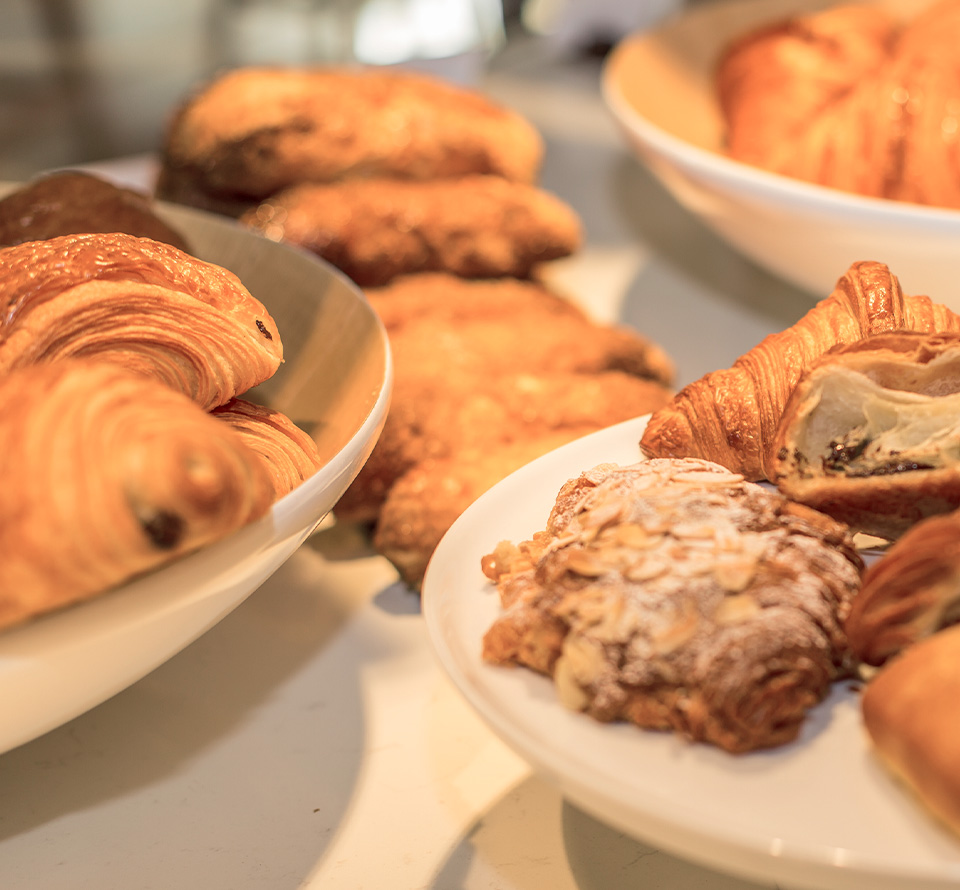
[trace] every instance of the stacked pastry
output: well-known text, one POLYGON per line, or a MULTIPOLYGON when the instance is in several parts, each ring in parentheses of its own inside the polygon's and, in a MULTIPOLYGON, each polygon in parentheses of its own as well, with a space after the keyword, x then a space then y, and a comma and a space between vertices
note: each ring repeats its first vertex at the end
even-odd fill
POLYGON ((216 540, 264 515, 272 503, 320 467, 314 441, 280 414, 245 401, 242 394, 273 375, 282 361, 282 342, 271 315, 233 274, 159 240, 110 231, 118 224, 134 222, 176 241, 140 199, 107 183, 71 175, 34 183, 0 202, 0 216, 14 245, 0 249, 0 440, 4 495, 0 508, 0 628, 103 593, 129 579, 216 540), (40 227, 35 235, 63 229, 79 233, 28 240, 12 219, 40 227), (74 204, 77 194, 98 199, 74 204), (35 202, 41 213, 23 212, 35 202))
POLYGON ((956 98, 960 84, 955 59, 960 30, 960 1, 940 0, 908 22, 899 21, 881 4, 843 5, 772 23, 740 37, 725 50, 717 69, 718 98, 726 126, 727 148, 733 158, 785 175, 863 195, 947 207, 960 207, 956 98))
POLYGON ((576 252, 582 239, 580 220, 568 205, 536 184, 544 148, 539 134, 524 118, 475 92, 420 75, 396 70, 280 69, 249 68, 233 71, 198 90, 174 115, 165 143, 158 195, 230 213, 258 232, 317 253, 365 287, 388 332, 395 363, 395 390, 386 426, 369 461, 334 511, 340 520, 372 524, 375 548, 395 564, 403 580, 416 589, 442 533, 477 496, 517 467, 570 439, 662 406, 670 396, 673 368, 663 351, 637 333, 599 324, 538 280, 543 264, 576 252))

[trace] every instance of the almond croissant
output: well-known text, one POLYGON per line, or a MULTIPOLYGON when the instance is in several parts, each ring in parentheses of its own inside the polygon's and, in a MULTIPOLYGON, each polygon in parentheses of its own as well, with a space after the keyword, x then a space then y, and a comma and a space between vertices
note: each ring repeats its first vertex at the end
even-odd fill
POLYGON ((641 439, 641 450, 649 457, 701 457, 718 463, 754 481, 772 477, 778 427, 787 401, 803 373, 833 345, 855 342, 875 333, 903 330, 930 332, 960 331, 960 316, 925 296, 904 296, 897 278, 880 262, 857 262, 839 280, 832 294, 814 307, 792 327, 771 335, 735 361, 731 368, 715 371, 684 387, 667 406, 653 413, 641 439))
POLYGON ((126 367, 154 377, 183 392, 206 409, 220 405, 272 376, 282 361, 282 343, 275 324, 265 307, 229 271, 198 259, 164 243, 122 234, 76 234, 0 248, 0 374, 31 364, 69 357, 91 357, 120 362, 126 367))
POLYGON ((156 381, 105 362, 68 360, 22 368, 0 378, 0 446, 3 495, 0 511, 0 628, 88 598, 229 534, 266 513, 273 500, 273 487, 265 466, 234 431, 182 395, 156 381))

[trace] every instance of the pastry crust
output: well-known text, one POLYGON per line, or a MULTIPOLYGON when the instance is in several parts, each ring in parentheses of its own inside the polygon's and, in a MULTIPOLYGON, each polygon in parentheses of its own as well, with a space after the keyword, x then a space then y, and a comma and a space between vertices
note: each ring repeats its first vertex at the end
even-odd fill
POLYGON ((109 363, 64 360, 17 370, 0 377, 0 443, 4 494, 0 505, 0 627, 7 627, 29 618, 89 598, 225 536, 266 513, 273 499, 273 486, 260 460, 227 425, 219 422, 186 397, 160 383, 109 363))
POLYGON ((236 398, 212 411, 213 416, 231 426, 240 436, 246 445, 262 459, 274 484, 275 497, 280 498, 291 492, 323 466, 325 462, 313 439, 282 412, 241 398, 236 398))
POLYGON ((727 55, 719 80, 728 129, 730 150, 734 157, 787 176, 869 196, 947 207, 960 207, 960 178, 957 171, 956 110, 958 83, 954 52, 960 36, 960 4, 955 0, 940 0, 905 24, 888 25, 881 11, 852 7, 834 9, 787 21, 741 41, 727 55))
POLYGON ((921 519, 960 508, 960 333, 923 334, 905 331, 874 336, 827 352, 802 378, 784 409, 773 466, 773 479, 786 496, 827 513, 869 534, 895 539, 921 519))
POLYGON ((543 531, 519 545, 502 544, 484 560, 483 570, 498 586, 504 611, 484 636, 483 657, 490 663, 523 665, 552 676, 562 702, 601 721, 628 720, 644 728, 672 731, 735 753, 781 745, 795 738, 809 709, 823 699, 832 681, 847 671, 843 619, 863 568, 846 527, 731 473, 716 464, 696 459, 658 459, 625 467, 601 465, 565 483, 543 531))
POLYGON ((299 182, 333 182, 348 178, 385 177, 424 180, 486 172, 522 182, 534 182, 544 153, 541 136, 524 118, 471 90, 418 74, 399 70, 326 67, 250 67, 231 70, 198 90, 174 115, 165 138, 157 196, 191 204, 205 196, 222 206, 250 204, 299 182))
POLYGON ((641 447, 648 457, 699 457, 714 461, 752 480, 772 479, 777 448, 776 436, 786 403, 804 372, 832 347, 858 341, 877 333, 905 330, 927 332, 960 331, 960 316, 925 296, 905 296, 896 277, 885 264, 859 261, 839 280, 833 292, 789 328, 769 336, 737 360, 731 368, 710 373, 682 389, 668 406, 654 413, 642 436, 641 447))
POLYGON ((951 627, 911 647, 883 668, 866 686, 861 700, 864 722, 877 755, 890 771, 912 791, 916 800, 955 834, 960 834, 960 733, 957 726, 956 703, 960 697, 960 627, 951 627))
POLYGON ((181 250, 190 252, 185 237, 156 214, 148 195, 116 185, 95 175, 80 171, 62 171, 41 176, 0 199, 0 247, 72 234, 120 232, 167 243, 181 250))
POLYGON ((581 244, 581 224, 571 207, 551 194, 529 184, 509 181, 501 177, 477 175, 426 182, 395 181, 384 178, 347 181, 330 185, 304 184, 279 192, 242 216, 241 221, 272 239, 290 242, 318 254, 363 286, 379 286, 404 273, 444 271, 467 278, 529 277, 538 264, 572 254, 581 244))
POLYGON ((0 249, 0 373, 35 363, 80 356, 114 360, 132 369, 146 373, 187 394, 206 409, 220 405, 272 376, 282 362, 282 343, 273 318, 232 273, 159 242, 118 233, 69 235, 0 249))
POLYGON ((853 601, 845 626, 854 655, 866 664, 878 667, 916 642, 960 621, 960 513, 954 512, 921 521, 906 533, 877 561, 868 567, 864 575, 862 588, 853 601))

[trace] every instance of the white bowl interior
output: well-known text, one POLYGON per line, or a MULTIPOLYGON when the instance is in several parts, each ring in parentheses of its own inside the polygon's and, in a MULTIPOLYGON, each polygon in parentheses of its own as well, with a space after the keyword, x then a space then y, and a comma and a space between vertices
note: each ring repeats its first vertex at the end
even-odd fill
MULTIPOLYGON (((732 38, 759 24, 828 5, 824 0, 724 0, 694 8, 660 27, 625 39, 613 52, 604 67, 603 96, 633 150, 680 203, 751 260, 821 299, 854 261, 873 260, 888 263, 908 293, 924 293, 960 311, 960 296, 953 284, 958 270, 955 245, 960 233, 960 212, 859 196, 786 178, 732 160, 723 153, 723 128, 712 77, 719 54, 732 38)), ((928 4, 929 0, 871 0, 908 18, 928 4)))

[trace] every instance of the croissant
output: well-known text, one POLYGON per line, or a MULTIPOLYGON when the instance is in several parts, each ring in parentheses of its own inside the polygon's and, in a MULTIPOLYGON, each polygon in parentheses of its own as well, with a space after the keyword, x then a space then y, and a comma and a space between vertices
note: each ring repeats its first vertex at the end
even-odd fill
POLYGON ((94 596, 224 536, 265 514, 273 500, 273 487, 263 464, 230 427, 216 420, 185 396, 153 380, 110 363, 68 358, 59 362, 22 368, 0 377, 0 451, 2 455, 3 493, 0 507, 0 628, 94 596))
POLYGON ((960 509, 960 332, 929 334, 903 331, 876 335, 830 350, 802 377, 785 407, 777 438, 771 479, 787 497, 815 508, 872 535, 895 539, 924 517, 960 509))
POLYGON ((960 835, 960 730, 956 706, 960 693, 960 627, 952 627, 916 644, 881 669, 867 685, 862 696, 862 709, 864 724, 878 758, 927 811, 955 834, 960 835))
POLYGON ((300 184, 276 194, 242 216, 240 221, 271 238, 297 244, 323 257, 362 286, 379 286, 402 274, 431 271, 445 271, 468 278, 529 277, 537 264, 569 255, 580 245, 581 225, 573 210, 557 197, 530 184, 513 182, 498 176, 474 175, 426 182, 401 181, 375 178, 330 184, 300 184))
POLYGON ((873 197, 960 208, 960 177, 957 173, 956 104, 960 83, 955 63, 957 45, 960 40, 960 1, 942 0, 886 37, 882 13, 857 10, 823 12, 767 31, 752 50, 754 58, 737 60, 735 51, 726 63, 737 68, 738 87, 728 90, 724 103, 730 151, 736 158, 791 177, 873 197), (837 60, 821 65, 820 71, 840 69, 847 85, 813 73, 802 53, 788 51, 796 30, 844 14, 852 23, 845 35, 833 33, 823 43, 820 58, 832 56, 837 60), (796 101, 806 90, 820 97, 804 103, 796 101), (750 135, 759 114, 768 122, 750 135))
POLYGON ((896 277, 880 262, 857 262, 838 281, 834 291, 789 328, 769 336, 737 360, 731 368, 712 372, 683 388, 668 405, 653 413, 641 439, 641 449, 648 457, 700 457, 712 460, 754 481, 773 478, 777 432, 787 401, 804 372, 824 353, 837 344, 852 343, 876 333, 901 330, 934 331, 960 331, 960 317, 926 296, 905 296, 896 277))
POLYGON ((112 183, 95 175, 80 171, 60 171, 42 176, 14 190, 0 200, 0 246, 8 246, 28 241, 37 241, 68 234, 121 232, 164 242, 185 251, 189 249, 185 236, 164 221, 155 211, 147 195, 112 183))
POLYGON ((861 590, 853 600, 845 625, 852 651, 861 661, 878 667, 911 645, 960 620, 960 513, 954 512, 921 521, 894 543, 884 555, 866 569, 861 590))
POLYGON ((543 156, 543 141, 536 129, 522 117, 473 90, 418 73, 388 68, 302 67, 250 67, 231 70, 195 91, 176 111, 165 136, 157 188, 158 197, 234 212, 292 185, 303 182, 333 182, 349 178, 383 177, 422 180, 488 173, 523 182, 534 182, 543 156))
POLYGON ((491 663, 523 665, 552 676, 561 702, 602 721, 628 720, 643 728, 665 730, 736 753, 781 745, 795 738, 807 714, 847 670, 842 618, 858 587, 862 565, 845 526, 704 460, 665 458, 627 466, 601 465, 565 483, 543 530, 526 542, 501 544, 481 562, 484 573, 497 584, 503 609, 483 638, 483 659, 491 663))
POLYGON ((227 270, 195 258, 167 244, 121 233, 69 235, 0 249, 0 374, 37 362, 80 356, 114 360, 133 370, 149 374, 186 394, 207 409, 222 404, 272 376, 282 361, 282 342, 269 311, 227 270))
POLYGON ((240 398, 236 398, 212 411, 212 415, 230 425, 240 436, 246 445, 263 460, 274 483, 275 498, 283 497, 316 472, 324 462, 315 442, 307 433, 281 412, 240 398))

